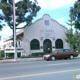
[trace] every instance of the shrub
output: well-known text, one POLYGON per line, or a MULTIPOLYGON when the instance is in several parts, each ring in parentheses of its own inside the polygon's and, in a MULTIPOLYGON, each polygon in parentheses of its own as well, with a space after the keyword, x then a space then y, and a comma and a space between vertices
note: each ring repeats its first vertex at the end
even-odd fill
POLYGON ((27 56, 22 56, 19 58, 31 58, 31 55, 27 56))
POLYGON ((0 60, 3 60, 3 57, 0 57, 0 60))
POLYGON ((4 55, 4 50, 1 50, 0 53, 0 57, 2 57, 3 59, 4 55))
MULTIPOLYGON (((7 53, 6 55, 6 59, 13 59, 14 57, 14 53, 7 53)), ((18 58, 21 57, 21 53, 17 53, 17 56, 18 58)))
POLYGON ((32 58, 37 57, 41 57, 45 54, 43 52, 39 52, 37 53, 32 53, 31 55, 25 56, 21 56, 21 58, 32 58))
POLYGON ((39 52, 37 53, 32 53, 31 56, 36 57, 41 57, 45 54, 43 52, 39 52))

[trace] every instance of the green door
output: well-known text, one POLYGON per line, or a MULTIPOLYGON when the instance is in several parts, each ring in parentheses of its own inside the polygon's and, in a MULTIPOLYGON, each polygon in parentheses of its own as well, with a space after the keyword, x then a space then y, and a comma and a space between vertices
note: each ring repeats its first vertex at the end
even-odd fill
POLYGON ((52 51, 52 44, 50 40, 49 39, 45 39, 47 40, 44 40, 43 45, 44 53, 51 53, 52 51))

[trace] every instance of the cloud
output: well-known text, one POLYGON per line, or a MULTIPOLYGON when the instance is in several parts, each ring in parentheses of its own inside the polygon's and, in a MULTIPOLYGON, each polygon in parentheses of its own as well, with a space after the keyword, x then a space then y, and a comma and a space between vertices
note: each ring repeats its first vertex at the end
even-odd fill
POLYGON ((76 0, 57 0, 59 1, 55 0, 37 0, 42 9, 55 9, 66 5, 74 3, 76 0))
POLYGON ((67 28, 68 28, 68 26, 66 22, 67 22, 66 19, 66 17, 62 17, 55 20, 57 21, 61 24, 67 28))
POLYGON ((63 23, 65 21, 65 17, 60 17, 62 18, 58 18, 57 20, 59 23, 63 23))
MULTIPOLYGON (((38 15, 38 17, 41 16, 41 14, 45 13, 45 11, 47 11, 46 13, 49 12, 52 16, 55 15, 54 17, 57 16, 58 19, 56 19, 58 22, 62 24, 67 24, 65 23, 66 17, 62 17, 63 16, 67 15, 67 12, 66 12, 67 10, 63 14, 60 12, 59 11, 62 11, 63 12, 62 9, 59 10, 60 7, 63 7, 64 8, 64 6, 67 6, 68 4, 74 4, 76 0, 37 0, 40 6, 41 6, 42 12, 40 13, 40 15, 38 15), (53 9, 59 9, 55 11, 53 11, 53 9), (61 18, 58 18, 58 17, 61 17, 61 18), (49 12, 51 10, 51 12, 49 12), (56 15, 56 14, 58 14, 56 15), (64 15, 64 14, 66 14, 64 15), (48 11, 49 10, 49 11, 48 11), (58 10, 59 10, 59 11, 58 10), (52 11, 53 11, 53 12, 52 11), (61 13, 61 14, 60 13, 61 13)), ((0 31, 0 35, 2 35, 2 38, 7 38, 12 35, 12 30, 9 27, 5 27, 2 29, 2 31, 0 31)), ((15 0, 15 2, 21 1, 20 0, 15 0)), ((32 0, 33 2, 34 0, 32 0)))
MULTIPOLYGON (((73 4, 76 0, 57 0, 59 1, 55 0, 37 0, 38 4, 39 2, 39 7, 40 5, 42 9, 55 9, 69 4, 73 4)), ((19 0, 14 1, 17 2, 21 0, 19 0)), ((30 0, 33 1, 35 0, 30 0)))
MULTIPOLYGON (((69 4, 73 4, 76 0, 57 0, 59 1, 55 0, 37 0, 37 1, 43 10, 44 9, 55 9, 69 4)), ((14 1, 17 2, 21 0, 19 0, 14 1)), ((35 0, 30 0, 33 1, 35 0)))

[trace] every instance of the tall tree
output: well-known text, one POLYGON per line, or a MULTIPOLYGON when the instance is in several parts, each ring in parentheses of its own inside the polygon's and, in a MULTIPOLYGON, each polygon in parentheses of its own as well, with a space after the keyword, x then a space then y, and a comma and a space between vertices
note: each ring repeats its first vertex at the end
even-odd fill
POLYGON ((76 30, 74 34, 73 43, 74 41, 73 49, 77 51, 80 51, 80 32, 76 30))
POLYGON ((0 29, 1 31, 3 27, 1 26, 3 25, 0 25, 0 29))
POLYGON ((2 21, 3 19, 3 17, 1 13, 0 15, 0 31, 1 31, 4 25, 2 21))
POLYGON ((73 20, 72 19, 72 15, 69 15, 69 19, 70 18, 67 23, 70 27, 71 28, 67 31, 66 35, 66 39, 65 39, 67 43, 71 44, 70 45, 71 50, 73 45, 73 40, 72 40, 74 35, 73 32, 73 28, 72 28, 74 24, 73 20))
POLYGON ((66 39, 65 39, 67 43, 71 44, 70 45, 70 48, 76 51, 80 51, 80 32, 76 30, 74 33, 72 29, 69 29, 67 33, 66 34, 66 39))
POLYGON ((75 24, 73 20, 73 15, 69 15, 69 19, 70 18, 67 23, 70 27, 72 30, 72 28, 75 24))
MULTIPOLYGON (((37 0, 32 1, 30 0, 20 0, 19 2, 15 3, 16 8, 15 6, 16 16, 16 29, 20 29, 27 26, 28 24, 29 26, 32 22, 33 18, 37 16, 37 12, 41 9, 39 5, 38 4, 37 0), (21 24, 21 27, 18 26, 22 23, 24 23, 23 27, 21 24)), ((0 8, 2 11, 4 15, 2 16, 3 18, 3 22, 4 20, 5 24, 7 23, 10 28, 13 29, 13 0, 0 0, 0 8)), ((1 16, 0 18, 1 20, 1 16)))
POLYGON ((73 7, 70 8, 70 14, 72 17, 72 18, 75 23, 75 28, 79 30, 80 30, 80 0, 77 0, 77 2, 76 0, 73 6, 73 7))
MULTIPOLYGON (((16 24, 15 22, 16 29, 21 29, 31 24, 33 19, 35 19, 33 18, 37 16, 37 12, 41 9, 39 5, 38 4, 37 0, 32 1, 30 0, 21 0, 16 3, 15 4, 15 8, 16 16, 15 14, 16 18, 16 24), (23 25, 20 25, 21 24, 23 25)), ((13 27, 14 23, 13 18, 14 18, 13 13, 13 0, 0 0, 0 9, 2 10, 3 14, 4 15, 1 14, 0 20, 4 22, 5 26, 6 24, 13 30, 13 34, 14 32, 14 25, 13 27)), ((3 27, 3 23, 2 25, 0 21, 0 25, 1 29, 3 27)), ((13 35, 13 41, 14 39, 14 34, 13 35)), ((18 0, 14 0, 16 1, 18 0)))
POLYGON ((73 29, 72 28, 68 30, 66 34, 66 39, 65 39, 67 43, 69 43, 71 49, 73 49, 73 35, 74 37, 73 33, 73 29))

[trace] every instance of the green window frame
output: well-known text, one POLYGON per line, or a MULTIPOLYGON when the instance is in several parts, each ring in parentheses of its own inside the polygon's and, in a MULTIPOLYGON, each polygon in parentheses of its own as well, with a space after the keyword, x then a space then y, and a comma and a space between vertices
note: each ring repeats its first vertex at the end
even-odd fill
POLYGON ((56 49, 64 48, 63 47, 63 41, 61 39, 57 39, 55 43, 56 49))
POLYGON ((38 40, 37 39, 33 39, 30 44, 30 49, 33 50, 39 50, 40 48, 40 44, 38 40))

